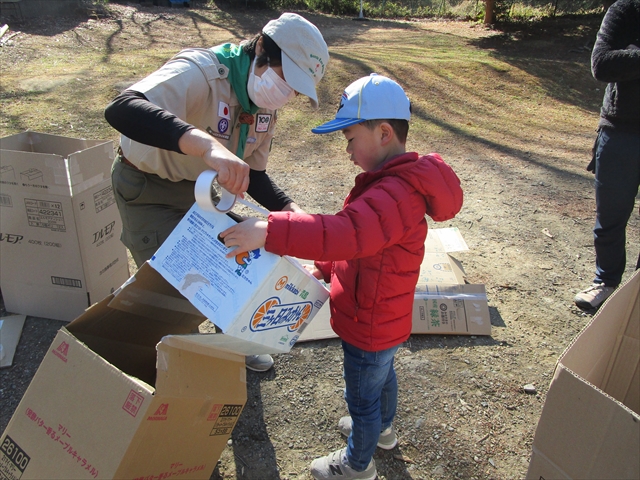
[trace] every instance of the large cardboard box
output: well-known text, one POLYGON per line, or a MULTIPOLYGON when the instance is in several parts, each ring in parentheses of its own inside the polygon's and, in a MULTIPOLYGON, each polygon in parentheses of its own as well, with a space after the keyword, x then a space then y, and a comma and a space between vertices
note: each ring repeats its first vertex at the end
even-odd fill
POLYGON ((32 132, 25 132, 0 139, 0 286, 6 309, 10 312, 67 321, 71 321, 93 303, 99 301, 122 284, 129 276, 126 249, 119 239, 121 224, 110 180, 110 170, 114 155, 112 141, 78 139, 32 132))
POLYGON ((294 259, 275 255, 262 249, 241 253, 232 258, 226 258, 229 249, 217 238, 220 233, 236 222, 224 214, 203 210, 196 203, 185 216, 148 263, 226 335, 228 348, 233 351, 246 354, 287 353, 298 339, 300 329, 311 320, 327 301, 329 294, 326 288, 294 259))
POLYGON ((640 271, 636 271, 633 277, 614 293, 559 358, 535 434, 530 465, 527 474, 527 479, 640 479, 640 271))
MULTIPOLYGON (((483 284, 466 284, 464 271, 459 261, 452 257, 450 253, 466 251, 468 247, 458 229, 454 228, 429 229, 425 244, 425 253, 416 287, 413 315, 412 334, 450 334, 473 335, 491 335, 491 325, 486 292, 483 284)), ((330 311, 328 303, 301 332, 299 341, 303 342, 337 337, 330 325, 330 311)))
POLYGON ((246 370, 243 356, 216 348, 227 339, 219 334, 190 334, 204 319, 199 312, 148 265, 144 265, 123 287, 90 308, 83 314, 58 332, 0 441, 0 479, 105 479, 112 478, 145 479, 209 479, 246 401, 246 370))

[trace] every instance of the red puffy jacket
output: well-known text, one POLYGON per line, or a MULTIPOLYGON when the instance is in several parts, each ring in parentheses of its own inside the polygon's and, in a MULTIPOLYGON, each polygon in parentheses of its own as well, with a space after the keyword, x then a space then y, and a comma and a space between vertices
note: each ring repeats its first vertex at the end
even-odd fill
POLYGON ((377 351, 386 349, 403 342, 409 337, 412 326, 412 308, 415 289, 424 252, 424 244, 427 232, 425 213, 438 222, 453 218, 462 207, 463 195, 458 177, 437 153, 419 157, 417 153, 406 153, 391 159, 378 170, 362 173, 356 177, 355 185, 346 199, 342 210, 335 215, 305 214, 289 212, 272 212, 269 216, 265 249, 273 253, 315 260, 326 281, 331 283, 330 306, 332 328, 344 341, 366 351, 377 351))

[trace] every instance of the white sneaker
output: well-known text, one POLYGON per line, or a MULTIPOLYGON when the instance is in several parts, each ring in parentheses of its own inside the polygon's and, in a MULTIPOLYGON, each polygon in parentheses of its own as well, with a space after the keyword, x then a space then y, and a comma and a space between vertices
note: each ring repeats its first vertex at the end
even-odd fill
POLYGON ((615 287, 609 287, 602 284, 595 283, 588 288, 580 292, 575 296, 574 301, 577 306, 584 309, 593 309, 597 308, 615 291, 615 287))
POLYGON ((310 468, 312 476, 317 480, 335 479, 344 480, 374 480, 377 476, 376 466, 372 458, 367 468, 361 472, 354 471, 348 462, 345 448, 333 452, 326 456, 316 459, 311 463, 310 468))
POLYGON ((258 372, 263 372, 267 371, 274 365, 274 361, 271 355, 265 354, 260 355, 249 355, 245 357, 245 364, 247 369, 258 372))
MULTIPOLYGON (((385 450, 391 450, 396 446, 398 442, 395 430, 392 425, 379 434, 377 446, 385 450)), ((338 423, 338 428, 342 435, 347 437, 351 434, 353 423, 351 416, 343 416, 338 423)))

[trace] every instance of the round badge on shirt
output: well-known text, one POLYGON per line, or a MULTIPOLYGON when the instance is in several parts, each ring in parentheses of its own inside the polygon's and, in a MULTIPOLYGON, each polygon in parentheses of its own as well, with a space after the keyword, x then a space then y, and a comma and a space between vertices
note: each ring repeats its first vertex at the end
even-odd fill
POLYGON ((223 118, 223 119, 220 120, 218 124, 218 130, 220 133, 224 133, 228 130, 229 124, 228 120, 223 118))

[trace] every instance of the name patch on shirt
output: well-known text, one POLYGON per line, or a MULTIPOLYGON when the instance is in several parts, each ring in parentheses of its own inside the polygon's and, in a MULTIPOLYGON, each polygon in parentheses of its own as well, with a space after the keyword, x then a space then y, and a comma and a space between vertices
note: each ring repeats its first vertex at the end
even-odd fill
POLYGON ((225 140, 229 140, 230 136, 231 135, 226 135, 221 133, 215 132, 211 127, 207 127, 206 130, 210 135, 217 138, 221 138, 225 140))
POLYGON ((272 117, 272 114, 256 114, 256 124, 255 131, 259 133, 263 133, 268 131, 272 117))

